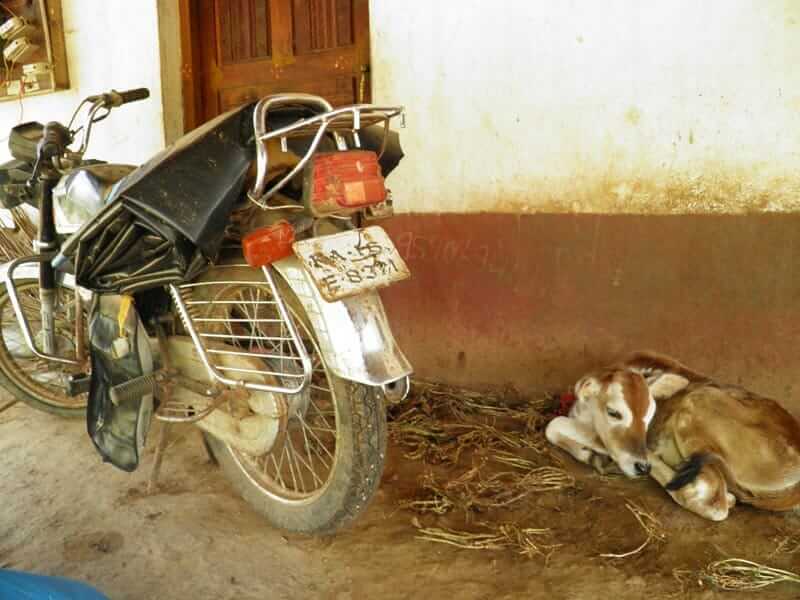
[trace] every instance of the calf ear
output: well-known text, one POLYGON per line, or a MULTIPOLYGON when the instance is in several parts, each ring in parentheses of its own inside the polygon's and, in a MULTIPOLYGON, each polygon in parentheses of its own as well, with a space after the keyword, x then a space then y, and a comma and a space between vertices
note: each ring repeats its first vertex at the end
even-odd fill
POLYGON ((671 373, 664 373, 647 379, 647 383, 653 398, 657 400, 670 397, 687 387, 690 383, 688 379, 679 375, 671 373))
POLYGON ((601 385, 597 378, 592 376, 588 376, 579 381, 575 388, 576 396, 580 399, 592 399, 597 396, 601 389, 601 385))

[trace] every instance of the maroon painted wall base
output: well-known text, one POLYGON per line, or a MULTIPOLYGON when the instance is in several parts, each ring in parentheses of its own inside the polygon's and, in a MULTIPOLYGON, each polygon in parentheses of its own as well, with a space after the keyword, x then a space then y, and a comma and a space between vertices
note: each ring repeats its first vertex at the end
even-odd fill
POLYGON ((702 216, 411 214, 398 216, 384 224, 412 270, 412 279, 382 292, 397 339, 414 364, 419 376, 472 386, 513 385, 525 392, 565 388, 587 371, 637 349, 651 349, 670 354, 694 368, 782 400, 796 412, 800 412, 800 284, 798 258, 800 251, 800 215, 702 216))

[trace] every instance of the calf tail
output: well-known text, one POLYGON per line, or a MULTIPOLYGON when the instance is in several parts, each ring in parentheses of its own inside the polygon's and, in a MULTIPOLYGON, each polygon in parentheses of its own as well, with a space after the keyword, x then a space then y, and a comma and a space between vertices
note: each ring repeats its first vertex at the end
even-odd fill
POLYGON ((730 491, 741 501, 759 508, 776 511, 800 511, 800 482, 794 483, 783 489, 770 492, 762 492, 757 495, 737 485, 727 464, 723 458, 715 453, 694 453, 679 466, 674 476, 664 487, 669 491, 677 491, 695 480, 704 466, 708 464, 714 464, 720 469, 730 491))
POLYGON ((695 480, 705 465, 714 464, 718 467, 727 484, 730 491, 740 499, 746 502, 751 502, 753 498, 752 494, 738 487, 728 465, 724 459, 716 453, 710 452, 699 452, 693 454, 687 459, 679 465, 672 480, 669 481, 665 487, 668 491, 677 491, 695 480))
POLYGON ((679 465, 674 476, 664 487, 669 491, 676 491, 686 486, 695 480, 704 466, 709 463, 721 460, 720 457, 710 453, 695 453, 679 465))

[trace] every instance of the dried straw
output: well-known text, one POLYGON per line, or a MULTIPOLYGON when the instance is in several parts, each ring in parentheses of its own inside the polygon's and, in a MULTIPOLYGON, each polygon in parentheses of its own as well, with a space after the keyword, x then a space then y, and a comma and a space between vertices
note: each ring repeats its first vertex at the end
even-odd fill
POLYGON ((424 400, 431 400, 441 405, 447 406, 451 413, 462 421, 470 414, 508 418, 534 423, 541 422, 548 406, 553 404, 552 396, 546 395, 532 400, 528 399, 523 400, 513 388, 508 388, 501 392, 480 392, 449 386, 439 383, 417 380, 413 380, 414 395, 424 400))
MULTIPOLYGON (((416 498, 400 502, 400 507, 419 513, 444 514, 458 508, 468 514, 472 512, 482 512, 487 509, 510 507, 531 494, 566 489, 575 486, 575 479, 561 468, 547 466, 531 468, 524 471, 506 471, 485 475, 486 467, 484 462, 469 469, 456 478, 446 482, 439 481, 430 473, 423 475, 420 482, 421 494, 416 498)), ((519 462, 529 462, 521 458, 519 462)))
POLYGON ((448 513, 457 507, 456 500, 445 494, 442 486, 434 477, 432 473, 426 473, 420 479, 421 497, 414 499, 404 500, 399 503, 399 507, 405 509, 422 514, 431 514, 442 515, 448 513))
POLYGON ((550 529, 524 528, 509 523, 485 525, 487 532, 477 533, 441 528, 419 528, 417 539, 450 545, 465 549, 478 550, 493 550, 512 549, 526 557, 542 556, 547 558, 559 545, 543 543, 541 538, 550 534, 550 529))
POLYGON ((11 216, 14 223, 14 228, 0 227, 0 256, 5 260, 11 260, 32 253, 32 248, 33 240, 36 236, 36 228, 25 211, 21 208, 17 207, 10 210, 11 216))
POLYGON ((788 555, 800 553, 800 535, 796 536, 787 536, 780 539, 776 548, 773 554, 778 555, 788 555))
POLYGON ((737 558, 730 558, 711 563, 701 574, 701 578, 718 588, 723 590, 750 591, 758 590, 777 583, 786 582, 800 584, 800 574, 770 567, 746 560, 737 558))
MULTIPOLYGON (((544 422, 542 402, 522 402, 512 394, 486 394, 415 380, 411 396, 407 401, 390 407, 390 434, 393 442, 402 447, 406 458, 434 464, 458 465, 468 452, 473 464, 455 476, 449 473, 446 481, 428 472, 421 477, 419 491, 416 497, 402 501, 399 506, 420 514, 444 515, 455 510, 463 511, 467 519, 491 509, 509 508, 532 493, 565 489, 575 485, 574 478, 559 467, 541 464, 542 457, 550 454, 541 426, 544 422), (497 473, 497 463, 507 468, 497 473)), ((514 549, 524 556, 548 556, 557 546, 541 541, 548 530, 524 527, 514 524, 483 524, 487 531, 477 533, 450 529, 424 528, 417 523, 420 539, 478 550, 514 549)))
POLYGON ((540 454, 546 453, 546 446, 543 436, 535 436, 527 432, 511 432, 502 430, 489 423, 446 422, 420 414, 408 415, 408 411, 391 421, 389 429, 392 439, 395 443, 407 449, 404 456, 412 460, 422 459, 432 463, 456 464, 466 450, 481 450, 485 451, 501 448, 518 450, 529 449, 540 454))
POLYGON ((633 502, 629 500, 626 504, 627 509, 633 514, 639 524, 646 534, 646 538, 642 544, 630 551, 618 554, 616 553, 608 553, 599 555, 605 558, 626 558, 635 555, 642 551, 652 542, 660 542, 666 540, 666 534, 661 523, 655 516, 633 502))

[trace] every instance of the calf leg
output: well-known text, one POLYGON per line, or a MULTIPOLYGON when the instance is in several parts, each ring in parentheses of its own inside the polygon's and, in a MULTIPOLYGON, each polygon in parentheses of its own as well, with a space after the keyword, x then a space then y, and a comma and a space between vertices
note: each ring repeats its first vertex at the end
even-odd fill
MULTIPOLYGON (((590 427, 574 419, 566 417, 557 417, 548 424, 546 431, 546 438, 553 444, 567 451, 578 461, 597 467, 597 459, 593 460, 596 455, 607 456, 607 451, 598 437, 590 427)), ((603 464, 601 460, 598 464, 603 464)))
MULTIPOLYGON (((684 457, 706 454, 715 454, 719 456, 718 449, 712 441, 712 434, 703 427, 703 423, 693 416, 690 410, 683 410, 676 415, 674 430, 674 441, 680 455, 684 457)), ((717 465, 706 465, 703 470, 712 469, 725 484, 723 495, 730 509, 736 502, 735 496, 728 491, 728 487, 723 472, 717 465)))
MULTIPOLYGON (((697 477, 691 482, 678 490, 674 491, 667 490, 671 497, 680 505, 706 519, 717 521, 721 521, 727 518, 729 511, 735 504, 735 497, 727 491, 727 483, 715 465, 704 465, 697 477)), ((651 465, 651 474, 662 486, 666 486, 675 477, 675 471, 658 456, 654 454, 649 454, 648 459, 651 465)))

